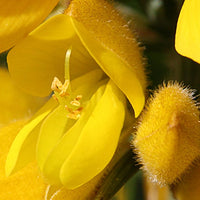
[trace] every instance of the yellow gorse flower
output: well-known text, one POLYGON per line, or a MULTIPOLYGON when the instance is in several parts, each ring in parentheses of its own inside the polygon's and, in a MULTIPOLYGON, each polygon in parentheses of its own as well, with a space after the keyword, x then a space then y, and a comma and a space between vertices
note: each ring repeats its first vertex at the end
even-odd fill
POLYGON ((185 0, 180 13, 177 25, 176 35, 175 46, 177 51, 182 55, 190 58, 199 63, 200 63, 200 36, 199 38, 200 32, 200 26, 199 22, 200 16, 199 12, 200 10, 200 1, 198 0, 185 0))
POLYGON ((184 88, 177 84, 169 84, 158 90, 151 99, 147 108, 142 116, 141 123, 138 128, 137 135, 135 136, 134 143, 139 161, 143 166, 143 168, 147 174, 153 181, 164 185, 173 183, 180 179, 182 174, 186 171, 193 161, 199 157, 200 151, 200 134, 199 111, 193 99, 191 91, 186 88, 184 88))
POLYGON ((59 0, 42 0, 44 1, 36 0, 22 0, 18 1, 12 0, 7 1, 5 0, 1 0, 0 5, 0 53, 4 51, 9 49, 22 39, 30 32, 40 24, 48 15, 54 7, 55 7, 59 0))
POLYGON ((72 0, 65 14, 56 16, 48 20, 31 33, 8 53, 8 64, 11 75, 24 90, 34 95, 43 96, 49 95, 53 89, 54 95, 38 113, 21 130, 11 146, 6 163, 6 174, 8 175, 20 169, 36 156, 38 164, 43 175, 51 184, 65 185, 69 189, 75 188, 87 182, 104 169, 111 159, 116 149, 121 131, 123 127, 126 107, 125 95, 128 98, 134 109, 136 118, 140 113, 145 103, 144 91, 146 84, 141 54, 134 36, 128 28, 126 23, 112 5, 103 0, 72 0))
MULTIPOLYGON (((8 71, 4 68, 0 67, 0 84, 5 86, 1 88, 0 95, 1 110, 0 117, 0 144, 1 142, 0 161, 1 165, 0 166, 0 195, 1 199, 17 200, 31 200, 40 199, 51 200, 58 200, 67 198, 69 200, 92 199, 94 198, 97 190, 97 186, 101 183, 102 177, 104 175, 105 171, 102 172, 97 176, 89 182, 78 188, 73 190, 69 190, 63 187, 59 188, 55 186, 51 186, 46 183, 45 182, 38 169, 38 164, 34 161, 30 163, 22 169, 17 172, 11 176, 7 177, 5 175, 5 165, 6 159, 9 149, 19 130, 23 127, 34 112, 40 107, 43 102, 40 98, 31 96, 19 90, 13 82, 9 75, 8 71)), ((106 168, 106 173, 110 169, 106 168)))

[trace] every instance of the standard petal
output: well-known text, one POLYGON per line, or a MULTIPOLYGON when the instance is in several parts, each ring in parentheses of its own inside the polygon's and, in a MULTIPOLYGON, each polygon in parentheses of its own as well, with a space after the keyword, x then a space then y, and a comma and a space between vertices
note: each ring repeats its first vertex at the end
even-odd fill
POLYGON ((198 0, 185 0, 181 11, 178 20, 176 32, 175 45, 177 52, 184 56, 188 57, 199 63, 200 63, 200 13, 199 15, 200 7, 200 1, 198 0))
POLYGON ((48 20, 30 34, 10 51, 8 55, 8 66, 12 77, 18 84, 22 89, 31 94, 41 96, 47 96, 51 91, 51 84, 55 76, 62 80, 63 80, 64 76, 64 67, 65 55, 66 51, 70 44, 69 41, 74 35, 73 28, 67 16, 63 15, 58 15, 48 20))
POLYGON ((91 0, 73 0, 70 5, 66 12, 66 14, 71 16, 72 22, 77 33, 84 45, 87 49, 91 55, 105 72, 127 96, 133 106, 135 110, 135 115, 138 116, 142 109, 144 105, 144 90, 146 86, 146 78, 144 72, 143 64, 143 60, 138 45, 132 32, 128 28, 126 23, 119 14, 109 3, 105 1, 91 0), (91 12, 86 12, 87 9, 91 12))
POLYGON ((76 188, 90 180, 105 168, 113 156, 116 149, 123 124, 125 115, 124 101, 123 96, 121 92, 112 81, 109 81, 107 85, 103 95, 97 103, 95 107, 83 128, 76 144, 68 158, 67 157, 61 168, 60 175, 61 182, 68 188, 71 189, 76 188))
POLYGON ((22 128, 16 137, 10 148, 10 150, 7 157, 6 164, 5 169, 6 167, 6 175, 8 176, 15 171, 20 169, 35 158, 35 154, 36 144, 38 137, 39 130, 39 126, 41 122, 57 104, 56 104, 54 99, 50 99, 35 115, 31 121, 22 128))
POLYGON ((7 50, 16 44, 16 42, 22 39, 23 38, 43 21, 48 15, 54 7, 55 7, 59 0, 24 0, 20 1, 12 0, 6 1, 8 0, 1 0, 0 5, 0 52, 7 50))

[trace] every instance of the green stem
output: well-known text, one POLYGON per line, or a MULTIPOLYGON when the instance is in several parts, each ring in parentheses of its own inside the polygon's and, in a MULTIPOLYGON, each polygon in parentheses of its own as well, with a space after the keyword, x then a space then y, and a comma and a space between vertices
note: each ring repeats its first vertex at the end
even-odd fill
POLYGON ((135 165, 135 162, 133 158, 134 154, 133 156, 132 150, 128 150, 124 155, 116 164, 113 168, 109 173, 104 182, 98 191, 96 196, 94 200, 107 200, 111 199, 120 188, 138 171, 138 169, 135 165))

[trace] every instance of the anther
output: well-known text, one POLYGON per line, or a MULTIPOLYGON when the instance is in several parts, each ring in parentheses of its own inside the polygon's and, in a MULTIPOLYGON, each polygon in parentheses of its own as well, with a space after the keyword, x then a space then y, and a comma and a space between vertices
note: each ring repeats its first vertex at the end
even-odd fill
POLYGON ((76 95, 78 96, 74 99, 78 101, 82 99, 82 95, 76 95))
POLYGON ((80 106, 80 102, 78 100, 74 100, 70 102, 71 105, 79 107, 80 106))

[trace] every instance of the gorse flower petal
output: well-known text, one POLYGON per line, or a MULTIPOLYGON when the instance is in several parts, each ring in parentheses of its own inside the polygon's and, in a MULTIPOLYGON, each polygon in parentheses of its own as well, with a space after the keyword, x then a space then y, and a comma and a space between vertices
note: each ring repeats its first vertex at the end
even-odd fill
POLYGON ((153 181, 163 184, 171 184, 179 179, 181 175, 190 165, 193 161, 199 157, 200 149, 200 134, 199 111, 192 98, 191 92, 187 89, 182 87, 177 84, 168 84, 155 93, 142 117, 134 142, 140 163, 142 164, 144 169, 153 181))
POLYGON ((24 40, 11 50, 8 55, 8 64, 11 75, 19 84, 23 89, 32 94, 42 96, 49 95, 52 78, 56 76, 63 82, 63 69, 65 53, 71 46, 73 50, 70 63, 71 67, 70 71, 72 79, 95 68, 100 67, 126 95, 134 108, 136 117, 140 114, 145 102, 144 91, 146 84, 146 80, 143 67, 143 62, 138 45, 133 34, 128 28, 126 23, 115 9, 108 3, 104 0, 100 2, 96 0, 84 1, 72 0, 66 12, 66 15, 60 15, 52 18, 39 27, 34 31, 24 40), (95 28, 97 20, 99 25, 97 29, 95 28), (87 11, 92 7, 92 13, 87 11), (45 72, 48 71, 48 76, 45 72))
POLYGON ((23 0, 19 1, 11 0, 7 1, 5 0, 1 0, 0 5, 0 45, 0 52, 2 52, 9 49, 13 46, 41 23, 48 15, 54 7, 55 7, 59 0, 42 0, 44 1, 36 0, 23 0))
POLYGON ((199 13, 200 9, 200 1, 198 0, 185 0, 181 11, 179 17, 177 25, 176 35, 175 46, 177 51, 182 55, 190 58, 199 63, 200 63, 200 36, 199 38, 200 32, 200 23, 199 25, 200 15, 199 13))
POLYGON ((6 174, 7 176, 19 169, 20 169, 35 158, 35 152, 36 144, 39 132, 38 126, 39 126, 41 122, 49 113, 56 105, 56 102, 52 99, 50 99, 48 103, 47 103, 34 115, 32 120, 26 125, 22 128, 12 144, 11 148, 7 157, 6 166, 6 174))
POLYGON ((2 67, 0 67, 0 82, 1 86, 0 93, 0 103, 1 107, 0 116, 0 127, 13 121, 14 120, 20 119, 27 118, 29 117, 39 109, 44 102, 45 98, 34 97, 25 93, 16 86, 11 78, 7 69, 2 67))

